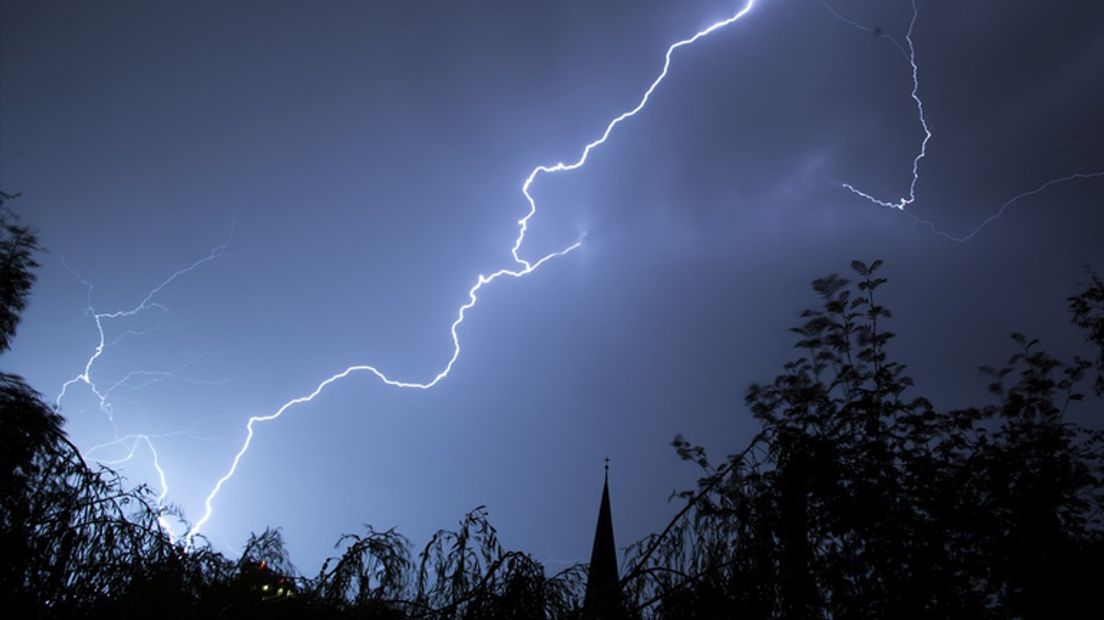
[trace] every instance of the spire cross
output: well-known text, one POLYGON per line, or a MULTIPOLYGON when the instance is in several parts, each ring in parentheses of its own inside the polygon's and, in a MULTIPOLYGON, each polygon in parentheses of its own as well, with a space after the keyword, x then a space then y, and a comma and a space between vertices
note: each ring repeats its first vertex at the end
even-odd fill
POLYGON ((608 456, 606 456, 604 460, 604 465, 605 471, 608 475, 609 468, 609 464, 610 460, 608 456))

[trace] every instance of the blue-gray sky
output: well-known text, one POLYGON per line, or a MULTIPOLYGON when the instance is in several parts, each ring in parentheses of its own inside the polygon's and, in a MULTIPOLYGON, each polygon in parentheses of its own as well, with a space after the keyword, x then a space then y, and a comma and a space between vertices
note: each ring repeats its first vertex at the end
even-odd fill
MULTIPOLYGON (((119 434, 189 432, 155 439, 174 501, 194 520, 243 439, 248 416, 267 414, 351 364, 373 364, 399 380, 428 381, 452 354, 448 326, 478 274, 509 266, 516 221, 527 209, 520 185, 534 165, 572 159, 618 114, 633 107, 661 67, 665 47, 736 11, 743 0, 372 2, 56 2, 0 1, 0 182, 48 249, 30 308, 4 368, 20 372, 50 398, 83 368, 97 342, 87 300, 101 313, 132 308, 164 278, 228 242, 227 254, 177 279, 153 299, 163 307, 104 324, 111 346, 91 369, 98 386, 111 385, 134 371, 176 371, 173 379, 137 374, 111 394, 119 434)), ((967 243, 950 242, 898 211, 875 206, 838 187, 844 181, 891 200, 906 192, 922 134, 912 100, 909 64, 888 39, 859 31, 811 0, 761 0, 744 20, 676 53, 670 75, 641 114, 625 122, 579 172, 541 178, 532 191, 541 204, 522 254, 533 259, 587 234, 583 247, 526 277, 487 286, 460 331, 464 351, 450 376, 429 392, 392 389, 365 375, 352 376, 259 430, 252 448, 218 499, 206 532, 218 547, 240 546, 250 530, 282 526, 297 565, 312 573, 344 530, 396 526, 417 543, 485 503, 506 545, 530 551, 553 567, 588 557, 605 455, 610 455, 614 520, 621 545, 657 529, 677 510, 667 495, 692 484, 695 473, 667 445, 679 431, 720 455, 740 449, 755 427, 741 400, 749 382, 770 379, 792 354, 788 328, 814 299, 805 283, 857 259, 885 258, 898 355, 909 363, 921 392, 943 407, 984 401, 977 365, 1003 361, 1011 330, 1025 331, 1062 354, 1078 348, 1063 307, 1089 264, 1104 267, 1104 178, 1073 180, 1016 203, 967 243)), ((1104 171, 1104 6, 1091 2, 925 1, 914 31, 921 95, 933 134, 910 212, 954 235, 964 236, 1010 198, 1057 177, 1104 171)), ((902 42, 913 12, 909 0, 837 0, 836 12, 902 42)), ((112 425, 84 386, 75 386, 61 403, 73 438, 86 450, 113 437, 112 425)), ((160 488, 142 446, 121 471, 160 488)))

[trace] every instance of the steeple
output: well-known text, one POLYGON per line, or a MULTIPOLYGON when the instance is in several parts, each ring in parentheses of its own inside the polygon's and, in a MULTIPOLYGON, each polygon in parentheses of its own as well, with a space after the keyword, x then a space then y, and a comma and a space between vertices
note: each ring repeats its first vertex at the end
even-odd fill
POLYGON ((604 620, 624 617, 623 611, 617 564, 617 558, 609 496, 608 481, 609 461, 608 456, 605 460, 605 477, 589 569, 589 575, 584 599, 583 618, 604 620))

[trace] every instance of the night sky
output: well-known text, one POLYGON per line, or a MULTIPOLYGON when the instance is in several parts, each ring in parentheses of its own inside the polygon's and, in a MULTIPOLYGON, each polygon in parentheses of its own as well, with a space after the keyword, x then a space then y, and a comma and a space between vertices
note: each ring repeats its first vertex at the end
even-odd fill
MULTIPOLYGON (((806 283, 858 260, 886 259, 884 301, 895 313, 893 354, 907 363, 921 393, 942 408, 987 402, 978 364, 1001 364, 1013 348, 1007 334, 1022 330, 1059 355, 1079 350, 1064 307, 1090 263, 1104 271, 1104 177, 1070 180, 1016 202, 964 244, 933 233, 918 217, 952 236, 966 236, 1010 199, 1054 179, 1104 170, 1104 3, 929 0, 920 5, 914 33, 920 95, 932 134, 909 213, 875 205, 839 187, 844 181, 892 202, 907 192, 923 133, 911 95, 911 68, 899 49, 913 15, 910 0, 833 0, 831 9, 882 37, 849 25, 812 0, 759 0, 746 18, 675 53, 669 75, 640 114, 623 122, 580 171, 541 177, 532 187, 540 206, 520 254, 532 261, 585 235, 583 246, 519 280, 501 279, 485 287, 459 332, 463 351, 449 376, 429 391, 390 388, 366 373, 350 376, 258 431, 236 475, 223 487, 204 532, 219 549, 239 551, 249 532, 281 526, 296 564, 313 574, 342 532, 395 526, 417 545, 484 503, 506 546, 529 551, 553 569, 588 558, 607 454, 617 540, 622 546, 662 527, 680 506, 668 494, 693 484, 696 473, 668 445, 677 432, 721 455, 741 450, 757 427, 742 399, 749 383, 771 379, 794 354, 789 329, 816 299, 806 283)), ((89 373, 102 392, 116 384, 105 412, 86 385, 73 385, 60 404, 73 440, 95 461, 126 458, 134 439, 88 454, 98 444, 137 433, 151 434, 174 502, 193 522, 242 443, 248 416, 266 415, 352 364, 372 364, 399 381, 429 382, 453 353, 449 326, 478 275, 510 266, 517 221, 529 208, 520 188, 533 166, 575 160, 616 115, 633 108, 661 68, 666 47, 740 10, 743 0, 256 2, 64 2, 0 1, 0 190, 24 193, 13 205, 47 248, 31 303, 3 369, 21 373, 51 401, 95 353, 98 332, 87 305, 102 313, 133 309, 160 283, 225 244, 226 249, 158 291, 148 311, 103 322, 108 346, 89 373)), ((117 466, 131 481, 161 488, 146 445, 138 443, 132 459, 117 466)))

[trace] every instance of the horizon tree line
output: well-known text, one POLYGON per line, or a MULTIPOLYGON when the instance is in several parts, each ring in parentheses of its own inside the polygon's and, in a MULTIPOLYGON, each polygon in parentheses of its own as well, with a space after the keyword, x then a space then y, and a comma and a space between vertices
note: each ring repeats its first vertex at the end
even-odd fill
MULTIPOLYGON (((804 311, 793 330, 797 355, 771 380, 748 387, 744 402, 761 429, 742 450, 716 460, 680 434, 671 442, 677 454, 701 470, 697 485, 676 495, 685 504, 664 529, 624 548, 616 610, 584 607, 588 567, 580 563, 551 576, 533 555, 502 547, 482 505, 463 517, 455 530, 440 530, 416 554, 410 541, 394 530, 344 534, 316 576, 301 576, 291 563, 279 529, 252 535, 239 559, 227 558, 200 536, 190 546, 170 539, 157 520, 175 509, 160 506, 148 486, 129 487, 111 468, 86 462, 64 431, 64 418, 18 375, 0 371, 0 587, 5 609, 27 618, 159 616, 169 618, 306 617, 329 618, 1037 618, 1093 616, 1104 577, 1104 433, 1069 421, 1071 407, 1099 408, 1104 389, 1104 283, 1091 270, 1081 290, 1067 299, 1072 324, 1083 332, 1088 357, 1054 358, 1028 336, 1012 334, 1012 352, 1003 365, 980 367, 994 402, 942 411, 917 392, 903 365, 890 354, 892 312, 880 302, 882 261, 851 263, 854 282, 835 274, 812 281, 820 306, 804 311)), ((36 279, 38 238, 6 204, 19 195, 0 194, 0 354, 8 350, 36 279)))

